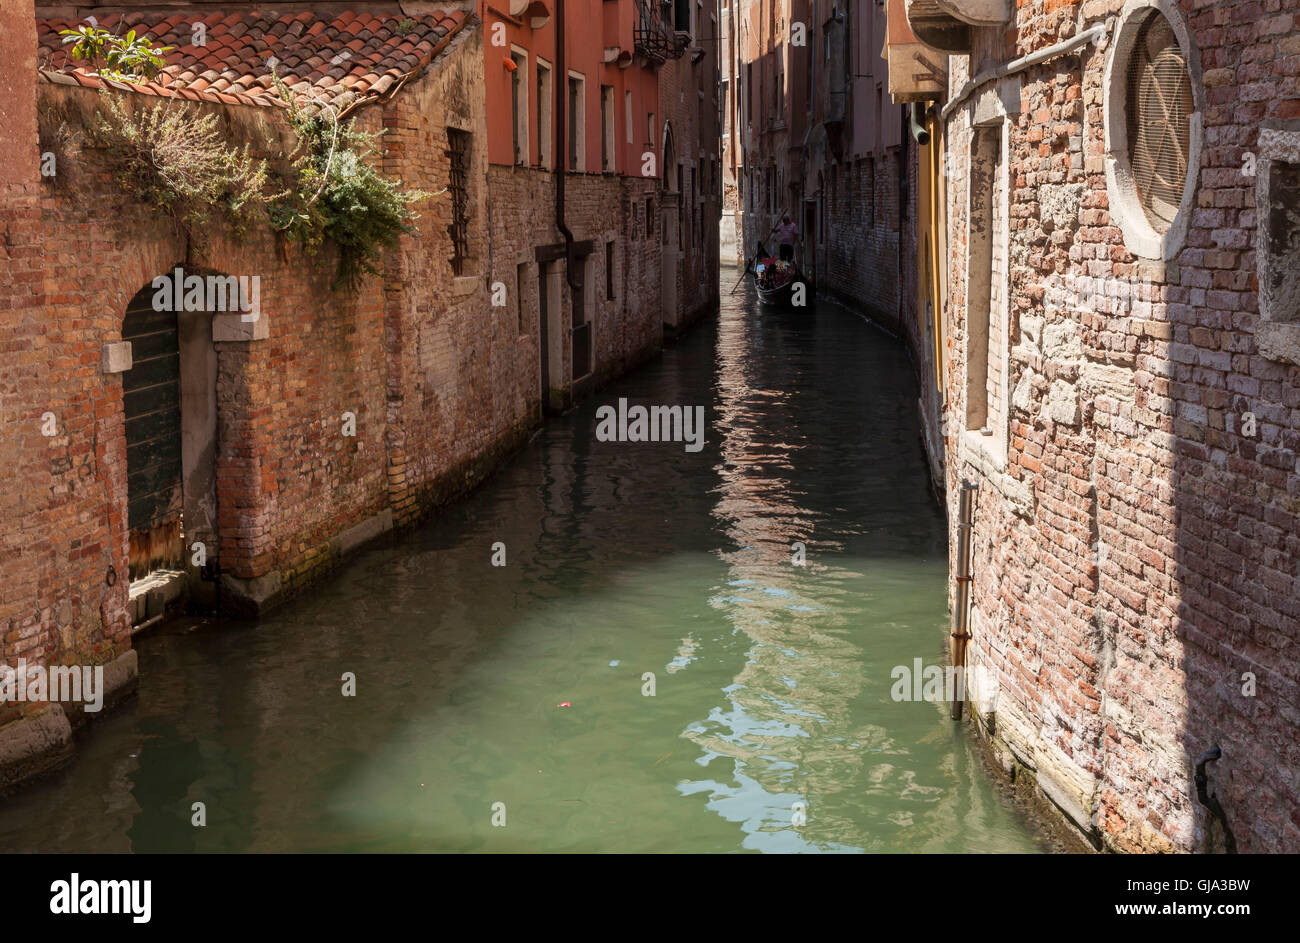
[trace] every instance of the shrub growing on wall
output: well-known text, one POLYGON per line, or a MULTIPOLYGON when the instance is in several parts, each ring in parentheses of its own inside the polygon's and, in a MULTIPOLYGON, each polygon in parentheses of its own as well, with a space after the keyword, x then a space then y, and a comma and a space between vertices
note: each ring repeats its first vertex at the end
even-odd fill
MULTIPOLYGON (((164 101, 152 106, 128 107, 124 96, 106 86, 99 90, 103 106, 85 128, 85 143, 108 157, 122 189, 172 216, 186 237, 201 243, 209 226, 227 224, 237 236, 261 220, 314 253, 327 238, 341 249, 334 286, 354 288, 365 274, 379 274, 384 250, 395 246, 417 217, 410 205, 431 195, 383 177, 373 166, 379 135, 365 132, 341 118, 329 102, 297 99, 276 75, 274 84, 285 105, 285 115, 298 140, 280 170, 269 169, 267 161, 254 157, 249 143, 237 147, 228 142, 218 114, 187 103, 164 101)), ((76 58, 87 60, 103 77, 127 80, 153 78, 166 63, 161 54, 171 47, 155 48, 132 31, 122 38, 98 28, 84 26, 63 32, 76 58)))
POLYGON ((417 217, 410 205, 431 195, 423 191, 404 189, 400 183, 383 177, 371 162, 378 154, 377 134, 368 133, 339 118, 332 105, 318 102, 305 104, 294 98, 282 81, 276 78, 276 87, 287 106, 287 118, 299 141, 291 157, 295 178, 285 196, 272 202, 271 215, 276 227, 297 239, 312 252, 326 237, 341 247, 336 285, 354 286, 366 274, 379 274, 383 249, 395 247, 401 234, 413 232, 411 224, 417 217))

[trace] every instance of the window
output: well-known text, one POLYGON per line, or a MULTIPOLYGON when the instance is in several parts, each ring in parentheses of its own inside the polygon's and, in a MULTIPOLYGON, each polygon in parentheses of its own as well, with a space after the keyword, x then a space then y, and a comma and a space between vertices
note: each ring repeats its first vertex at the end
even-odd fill
MULTIPOLYGON (((803 54, 807 64, 806 86, 807 90, 807 113, 811 115, 813 108, 813 100, 815 93, 813 85, 815 60, 815 54, 814 50, 808 50, 803 54)), ((812 34, 812 41, 815 47, 816 39, 816 34, 815 29, 812 34)))
POLYGON ((865 167, 864 180, 865 188, 864 203, 867 227, 875 227, 875 185, 874 158, 869 157, 864 160, 865 167))
POLYGON ((528 263, 520 263, 517 265, 516 290, 518 325, 518 334, 528 333, 525 321, 525 285, 527 285, 528 263))
POLYGON ((527 52, 512 50, 510 57, 516 68, 510 74, 514 156, 514 165, 525 166, 529 163, 527 71, 527 52))
POLYGON ((1205 92, 1200 81, 1192 81, 1192 73, 1199 74, 1199 58, 1180 10, 1170 0, 1128 0, 1114 35, 1104 77, 1107 186, 1112 219, 1120 226, 1126 247, 1138 257, 1169 261, 1180 251, 1188 229, 1200 159, 1200 131, 1205 92))
POLYGON ((568 170, 575 172, 586 172, 585 156, 585 78, 571 73, 568 80, 568 170))
POLYGON ((653 201, 651 197, 646 200, 646 221, 647 239, 652 238, 654 234, 654 222, 653 201))
POLYGON ((974 128, 970 148, 967 284, 967 312, 966 429, 990 438, 993 456, 1005 462, 1007 320, 1005 292, 1008 259, 1007 168, 1003 121, 974 128))
POLYGON ((652 148, 656 146, 657 139, 656 130, 655 113, 649 112, 647 118, 647 135, 646 146, 652 148))
POLYGON ((554 165, 552 144, 553 122, 553 91, 551 66, 539 59, 536 68, 537 79, 536 83, 538 134, 538 162, 544 169, 552 169, 554 165))
POLYGON ((615 244, 612 240, 606 242, 605 249, 606 300, 614 300, 615 296, 614 290, 615 244))
POLYGON ((449 183, 448 188, 452 201, 452 221, 447 228, 453 245, 452 269, 456 276, 464 275, 468 254, 468 191, 470 134, 454 128, 447 128, 449 166, 449 183))
POLYGON ((614 87, 603 84, 600 88, 602 165, 602 171, 609 173, 614 172, 616 168, 615 153, 615 126, 614 103, 614 87))
POLYGON ((745 67, 745 126, 749 127, 754 124, 754 66, 753 62, 746 62, 745 67))
POLYGON ((1130 160, 1137 197, 1152 227, 1159 233, 1166 232, 1178 210, 1187 170, 1192 105, 1190 84, 1184 59, 1168 21, 1157 14, 1150 14, 1139 28, 1127 73, 1127 131, 1130 144, 1130 160))
POLYGON ((681 32, 690 32, 691 26, 691 7, 690 0, 674 0, 674 12, 673 21, 675 30, 681 32))
POLYGON ((634 144, 633 105, 631 91, 625 91, 625 117, 626 139, 626 144, 634 144))
POLYGON ((1271 359, 1293 364, 1300 363, 1300 265, 1300 149, 1300 127, 1263 127, 1258 134, 1255 203, 1257 224, 1255 237, 1259 316, 1255 337, 1260 354, 1271 359))

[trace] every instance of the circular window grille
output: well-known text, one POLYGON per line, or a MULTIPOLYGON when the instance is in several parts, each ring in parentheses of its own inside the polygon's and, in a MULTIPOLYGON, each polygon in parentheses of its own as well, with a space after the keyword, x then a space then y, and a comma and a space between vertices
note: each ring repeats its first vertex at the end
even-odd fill
POLYGON ((1194 107, 1186 60, 1168 20, 1153 11, 1139 27, 1128 68, 1126 102, 1129 155, 1136 194, 1149 223, 1161 235, 1169 230, 1181 203, 1188 169, 1190 140, 1190 120, 1194 107))

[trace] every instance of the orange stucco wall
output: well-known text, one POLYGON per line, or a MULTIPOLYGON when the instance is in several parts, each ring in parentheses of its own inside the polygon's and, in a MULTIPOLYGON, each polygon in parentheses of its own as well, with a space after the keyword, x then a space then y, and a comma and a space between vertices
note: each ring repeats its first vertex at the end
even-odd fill
MULTIPOLYGON (((663 120, 656 68, 634 62, 625 68, 604 61, 606 47, 633 54, 634 0, 568 0, 566 7, 566 72, 585 78, 585 170, 594 174, 602 171, 600 86, 613 87, 615 172, 641 177, 645 151, 656 153, 656 172, 663 120), (628 142, 625 94, 632 93, 632 142, 628 142), (649 135, 648 115, 655 114, 655 135, 649 135)), ((510 0, 500 0, 495 4, 479 1, 479 14, 483 19, 489 162, 508 166, 514 162, 511 99, 512 74, 506 64, 512 53, 527 55, 525 83, 528 112, 528 165, 540 166, 536 66, 539 57, 554 69, 556 61, 555 0, 544 0, 552 15, 541 29, 532 29, 526 18, 509 17, 510 0)), ((554 110, 552 106, 550 125, 554 138, 554 110)))

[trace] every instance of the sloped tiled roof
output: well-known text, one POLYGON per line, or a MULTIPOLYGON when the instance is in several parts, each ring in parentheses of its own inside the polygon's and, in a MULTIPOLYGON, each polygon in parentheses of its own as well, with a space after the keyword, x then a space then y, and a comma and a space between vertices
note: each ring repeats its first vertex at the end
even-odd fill
POLYGON ((168 97, 262 106, 281 105, 272 83, 271 66, 295 94, 329 102, 342 112, 361 100, 381 96, 438 55, 469 19, 464 11, 452 9, 409 17, 361 12, 276 14, 255 12, 146 14, 105 15, 98 25, 119 35, 133 29, 156 45, 175 47, 165 54, 167 66, 149 83, 107 81, 92 73, 85 62, 74 59, 58 32, 84 24, 84 20, 51 19, 37 20, 39 70, 47 81, 98 88, 105 81, 115 87, 168 97), (200 22, 207 34, 204 46, 192 45, 200 22))

